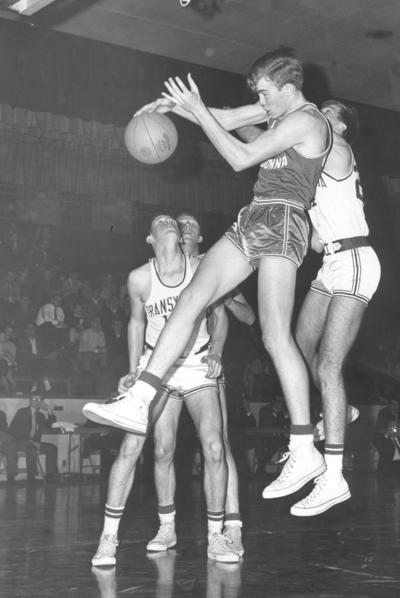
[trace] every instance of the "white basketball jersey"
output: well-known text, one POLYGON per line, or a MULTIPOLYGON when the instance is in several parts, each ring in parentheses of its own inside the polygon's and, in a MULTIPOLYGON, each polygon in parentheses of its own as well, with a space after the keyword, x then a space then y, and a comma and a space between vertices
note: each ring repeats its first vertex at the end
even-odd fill
MULTIPOLYGON (((182 280, 178 285, 172 286, 163 283, 156 269, 154 257, 150 261, 151 283, 151 288, 149 296, 145 303, 145 308, 147 319, 147 325, 145 339, 148 344, 153 347, 155 346, 163 328, 171 314, 178 300, 181 293, 189 284, 193 276, 190 259, 185 256, 185 268, 182 280)), ((207 329, 207 324, 205 314, 196 327, 184 352, 184 356, 190 353, 196 353, 202 347, 208 343, 210 339, 207 329)))
POLYGON ((369 230, 365 219, 362 189, 357 166, 352 153, 352 162, 349 174, 342 179, 337 179, 323 171, 317 185, 314 202, 309 212, 312 223, 322 243, 329 243, 339 239, 361 236, 368 236, 369 230))

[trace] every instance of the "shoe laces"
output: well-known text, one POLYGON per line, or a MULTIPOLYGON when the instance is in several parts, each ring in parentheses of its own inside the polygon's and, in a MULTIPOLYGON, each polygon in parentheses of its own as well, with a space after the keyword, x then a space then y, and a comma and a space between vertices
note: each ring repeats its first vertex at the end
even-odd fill
POLYGON ((223 534, 216 533, 212 535, 210 542, 210 548, 217 553, 232 552, 227 544, 232 544, 232 539, 228 538, 223 534))
POLYGON ((158 532, 153 541, 157 541, 163 542, 169 539, 169 535, 170 537, 174 532, 174 527, 172 523, 165 523, 160 525, 158 532))
POLYGON ((98 551, 99 552, 113 555, 117 546, 118 546, 118 542, 113 535, 109 534, 102 536, 99 546, 98 551))
POLYGON ((306 504, 313 501, 316 498, 320 496, 320 495, 324 490, 327 484, 328 480, 327 475, 323 474, 314 479, 314 487, 310 494, 304 498, 302 502, 306 504))

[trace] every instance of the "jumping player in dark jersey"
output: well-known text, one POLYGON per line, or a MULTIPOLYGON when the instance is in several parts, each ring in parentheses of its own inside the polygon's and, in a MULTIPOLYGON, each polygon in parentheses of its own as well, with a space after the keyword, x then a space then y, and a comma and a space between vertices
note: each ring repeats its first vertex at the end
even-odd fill
POLYGON ((297 270, 308 248, 308 226, 305 212, 310 206, 330 143, 329 127, 325 118, 314 105, 307 102, 302 92, 303 72, 300 61, 285 49, 265 54, 249 69, 248 84, 258 97, 257 104, 234 109, 208 109, 203 102, 194 80, 188 74, 188 85, 178 78, 170 78, 165 84, 168 93, 163 94, 164 98, 146 106, 145 110, 166 112, 171 110, 199 124, 217 150, 236 172, 260 164, 259 176, 254 188, 254 198, 239 214, 237 221, 205 255, 192 281, 182 294, 172 316, 163 330, 147 367, 122 400, 113 405, 102 405, 101 413, 95 413, 96 420, 139 433, 147 430, 149 408, 163 377, 182 351, 200 314, 210 305, 239 284, 258 267, 258 293, 259 317, 264 343, 273 360, 289 410, 292 424, 288 460, 278 478, 263 491, 266 498, 290 494, 325 470, 323 456, 314 448, 308 398, 309 390, 306 366, 290 332, 297 270), (253 141, 245 144, 227 131, 246 125, 257 124, 269 120, 271 126, 253 141))

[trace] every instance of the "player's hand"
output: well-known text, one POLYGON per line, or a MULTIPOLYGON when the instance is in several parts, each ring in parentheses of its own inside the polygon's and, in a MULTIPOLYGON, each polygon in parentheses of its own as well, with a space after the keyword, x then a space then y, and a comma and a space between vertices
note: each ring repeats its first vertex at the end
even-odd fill
POLYGON ((171 77, 164 83, 169 93, 162 92, 163 97, 195 115, 198 110, 204 108, 203 102, 200 96, 199 90, 197 86, 189 73, 187 77, 189 87, 183 83, 182 79, 178 77, 171 77))
POLYGON ((210 351, 207 355, 202 357, 201 362, 203 363, 207 363, 208 367, 206 378, 216 378, 221 375, 222 371, 222 365, 221 356, 219 353, 210 351))
POLYGON ((160 98, 150 103, 145 105, 135 112, 133 116, 138 116, 144 113, 151 113, 155 112, 160 113, 166 113, 172 111, 175 106, 175 102, 171 101, 170 99, 164 98, 160 98))
POLYGON ((131 386, 135 383, 136 379, 137 376, 135 372, 130 372, 130 373, 120 378, 118 385, 118 392, 119 394, 123 394, 127 392, 131 386))

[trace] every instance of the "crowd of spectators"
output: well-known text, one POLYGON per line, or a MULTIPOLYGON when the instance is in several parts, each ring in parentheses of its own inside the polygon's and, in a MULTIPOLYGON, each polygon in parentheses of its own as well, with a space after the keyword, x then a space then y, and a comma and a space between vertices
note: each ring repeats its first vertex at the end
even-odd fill
POLYGON ((129 317, 129 299, 122 284, 110 272, 98 277, 91 277, 90 273, 65 267, 65 261, 58 257, 51 229, 41 227, 29 245, 16 223, 11 222, 1 236, 0 289, 0 393, 7 395, 39 391, 57 393, 59 384, 60 393, 107 396, 115 390, 118 378, 128 371, 128 351, 126 334, 129 317))

